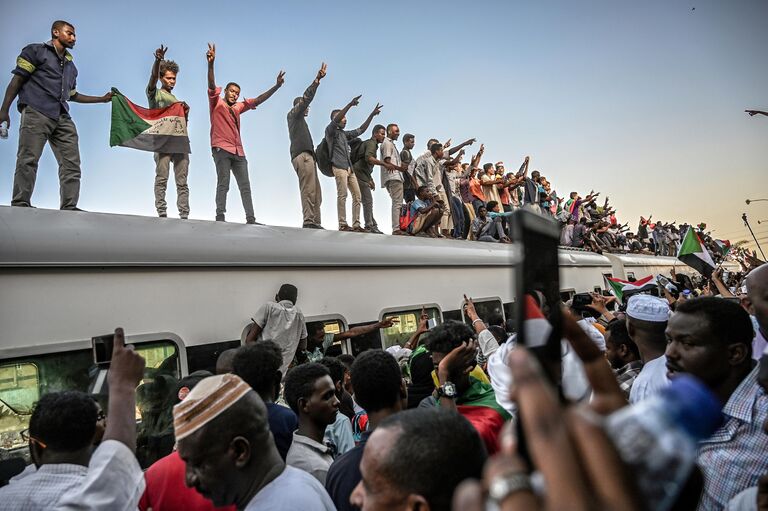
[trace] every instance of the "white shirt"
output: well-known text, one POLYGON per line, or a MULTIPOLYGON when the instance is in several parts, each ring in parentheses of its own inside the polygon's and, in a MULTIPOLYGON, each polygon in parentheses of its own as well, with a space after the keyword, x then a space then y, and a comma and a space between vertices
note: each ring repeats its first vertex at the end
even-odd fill
POLYGON ((629 403, 634 404, 653 395, 659 390, 669 385, 669 381, 667 377, 666 357, 663 355, 655 359, 646 362, 640 372, 635 379, 630 392, 629 403))
POLYGON ((281 349, 283 360, 281 371, 284 377, 290 364, 295 356, 300 340, 308 338, 304 316, 300 309, 287 299, 280 302, 268 302, 259 309, 253 319, 263 329, 257 340, 270 340, 276 343, 281 349))
POLYGON ((117 440, 106 440, 94 451, 87 469, 87 474, 78 487, 64 494, 55 508, 49 508, 58 511, 84 511, 88 510, 99 511, 107 510, 114 511, 134 511, 138 506, 139 500, 145 489, 144 474, 135 456, 127 446, 117 440))
MULTIPOLYGON (((380 157, 382 161, 386 161, 387 158, 390 158, 390 163, 397 166, 401 166, 400 154, 395 145, 394 141, 387 137, 384 140, 380 146, 380 157)), ((385 188, 387 181, 403 181, 402 173, 399 170, 391 171, 382 166, 380 171, 381 181, 381 186, 385 188)))
POLYGON ((65 463, 58 464, 44 464, 37 470, 25 469, 23 477, 17 477, 11 480, 7 486, 0 488, 0 507, 4 510, 42 510, 52 508, 58 504, 62 495, 82 484, 88 472, 87 466, 65 463))
POLYGON ((286 466, 282 474, 261 489, 247 505, 244 511, 275 511, 290 510, 313 511, 336 511, 335 507, 324 487, 313 477, 306 472, 290 466, 286 466))

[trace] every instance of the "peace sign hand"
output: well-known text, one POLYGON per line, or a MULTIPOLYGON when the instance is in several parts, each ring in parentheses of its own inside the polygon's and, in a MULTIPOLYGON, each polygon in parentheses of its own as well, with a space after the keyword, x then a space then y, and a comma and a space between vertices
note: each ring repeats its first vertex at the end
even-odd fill
POLYGON ((216 48, 215 45, 216 44, 208 43, 208 49, 206 53, 206 58, 209 63, 213 63, 215 59, 216 48))
POLYGON ((157 49, 156 49, 154 53, 155 59, 159 61, 164 59, 166 51, 167 51, 168 47, 164 47, 161 43, 161 46, 157 49))

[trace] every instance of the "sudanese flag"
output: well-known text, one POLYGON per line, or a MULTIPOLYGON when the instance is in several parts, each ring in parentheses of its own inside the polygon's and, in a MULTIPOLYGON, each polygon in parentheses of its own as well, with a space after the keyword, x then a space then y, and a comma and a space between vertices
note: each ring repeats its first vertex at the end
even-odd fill
POLYGON ((458 412, 472 424, 484 442, 489 455, 499 452, 499 435, 504 423, 510 419, 511 415, 497 403, 492 385, 480 381, 470 376, 470 386, 461 396, 457 396, 456 403, 458 412))
POLYGON ((131 102, 116 89, 112 87, 110 146, 122 146, 146 151, 173 154, 187 154, 191 152, 184 106, 182 102, 174 103, 163 109, 149 109, 141 107, 131 102))

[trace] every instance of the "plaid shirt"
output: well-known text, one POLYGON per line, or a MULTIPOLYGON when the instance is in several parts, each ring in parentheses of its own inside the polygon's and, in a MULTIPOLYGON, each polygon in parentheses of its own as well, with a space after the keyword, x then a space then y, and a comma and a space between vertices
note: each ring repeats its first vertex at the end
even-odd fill
POLYGON ((621 368, 614 371, 616 377, 620 387, 628 400, 633 383, 640 372, 643 366, 642 361, 636 360, 627 364, 621 368))
POLYGON ((768 417, 768 395, 757 383, 758 366, 755 367, 733 393, 723 409, 725 422, 712 436, 700 443, 698 455, 698 464, 704 475, 704 488, 698 508, 699 511, 719 510, 724 508, 730 499, 743 490, 757 484, 759 477, 768 471, 768 435, 763 430, 763 425, 768 417))

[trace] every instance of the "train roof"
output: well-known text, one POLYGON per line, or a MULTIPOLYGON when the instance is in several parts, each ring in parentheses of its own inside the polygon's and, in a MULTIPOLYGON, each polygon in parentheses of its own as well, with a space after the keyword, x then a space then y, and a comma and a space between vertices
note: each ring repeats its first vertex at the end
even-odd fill
MULTIPOLYGON (((199 220, 184 220, 117 214, 66 211, 0 206, 0 268, 43 267, 235 267, 400 266, 407 267, 430 266, 511 266, 518 252, 514 244, 510 245, 412 237, 402 237, 273 226, 260 226, 199 220)), ((560 266, 610 266, 611 262, 606 256, 582 250, 560 249, 560 266)), ((674 264, 675 258, 621 255, 623 261, 644 265, 674 264)))

